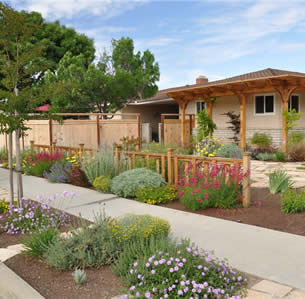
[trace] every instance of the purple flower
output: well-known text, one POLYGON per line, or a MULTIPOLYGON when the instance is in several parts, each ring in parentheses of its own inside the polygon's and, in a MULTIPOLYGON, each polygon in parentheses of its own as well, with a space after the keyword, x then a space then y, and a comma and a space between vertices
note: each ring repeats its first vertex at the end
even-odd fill
POLYGON ((183 295, 183 291, 182 290, 178 290, 178 294, 177 292, 178 295, 183 295))

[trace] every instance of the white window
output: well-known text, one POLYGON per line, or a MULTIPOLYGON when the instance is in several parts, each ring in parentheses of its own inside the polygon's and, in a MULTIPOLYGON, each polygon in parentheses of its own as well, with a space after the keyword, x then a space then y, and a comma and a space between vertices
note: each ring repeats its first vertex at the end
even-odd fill
POLYGON ((273 94, 265 94, 261 95, 256 95, 255 98, 255 114, 259 115, 270 114, 274 114, 275 112, 275 98, 273 94))
POLYGON ((202 112, 201 111, 206 109, 206 105, 205 101, 196 101, 196 113, 202 112))
POLYGON ((299 100, 299 96, 297 95, 291 95, 290 99, 288 103, 288 109, 289 111, 293 109, 295 109, 296 112, 299 112, 300 111, 299 100))

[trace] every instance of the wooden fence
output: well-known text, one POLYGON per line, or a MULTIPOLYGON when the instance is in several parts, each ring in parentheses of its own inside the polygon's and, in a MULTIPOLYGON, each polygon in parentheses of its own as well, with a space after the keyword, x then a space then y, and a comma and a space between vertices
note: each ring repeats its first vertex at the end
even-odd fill
MULTIPOLYGON (((211 166, 219 164, 224 165, 224 167, 228 169, 234 166, 238 168, 241 167, 243 173, 242 184, 242 198, 244 207, 249 207, 250 203, 250 153, 244 152, 242 159, 232 159, 216 157, 201 157, 193 155, 186 155, 174 154, 174 149, 168 149, 167 153, 128 152, 122 151, 121 147, 117 146, 114 151, 114 155, 118 161, 123 161, 123 159, 127 159, 128 163, 128 168, 132 169, 136 168, 138 163, 144 168, 150 169, 152 164, 155 165, 155 171, 161 174, 163 178, 167 180, 170 185, 177 184, 179 177, 179 166, 182 166, 184 170, 189 168, 191 163, 195 171, 198 164, 206 174, 208 174, 211 166)), ((64 152, 70 156, 76 153, 89 153, 92 157, 95 151, 89 148, 85 148, 83 143, 76 147, 57 146, 55 143, 52 146, 35 144, 31 140, 31 150, 38 152, 57 152, 55 151, 64 152)))
MULTIPOLYGON (((181 145, 181 131, 182 133, 180 114, 161 114, 161 142, 167 145, 172 145, 176 144, 181 145)), ((192 136, 192 131, 195 126, 195 114, 186 114, 187 119, 186 122, 186 136, 192 136)))

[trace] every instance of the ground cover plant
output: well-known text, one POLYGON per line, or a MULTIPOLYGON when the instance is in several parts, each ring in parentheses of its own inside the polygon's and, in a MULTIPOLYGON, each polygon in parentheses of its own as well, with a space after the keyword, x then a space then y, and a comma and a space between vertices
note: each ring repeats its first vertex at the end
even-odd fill
POLYGON ((177 192, 175 187, 174 187, 167 185, 162 185, 164 186, 154 188, 152 187, 140 188, 136 194, 136 200, 142 202, 149 204, 156 205, 164 203, 167 203, 176 199, 177 192))
POLYGON ((224 158, 229 158, 240 159, 242 158, 242 154, 241 150, 239 146, 235 144, 225 144, 216 152, 217 156, 224 158))
POLYGON ((109 192, 109 189, 111 180, 109 176, 105 176, 104 175, 97 177, 93 182, 93 186, 97 191, 104 192, 109 192))
POLYGON ((45 171, 44 172, 43 174, 46 179, 48 179, 49 182, 56 183, 66 183, 70 182, 69 177, 71 173, 71 163, 67 161, 56 161, 51 167, 49 172, 45 171))
POLYGON ((293 182, 291 176, 289 176, 286 172, 286 171, 278 169, 269 174, 268 173, 269 181, 269 189, 272 194, 275 194, 279 192, 286 192, 291 188, 293 187, 293 182))
POLYGON ((301 141, 299 142, 290 144, 288 147, 288 154, 291 160, 297 162, 301 162, 305 161, 305 141, 301 141))
POLYGON ((281 194, 281 211, 285 213, 300 213, 305 211, 305 191, 303 190, 302 189, 299 193, 295 188, 281 194))
POLYGON ((1 200, 0 201, 0 215, 6 213, 8 211, 9 207, 9 206, 8 202, 4 199, 3 199, 1 200))
POLYGON ((220 142, 220 138, 205 137, 203 138, 202 138, 200 142, 196 144, 196 153, 198 156, 211 157, 215 157, 217 153, 221 148, 224 145, 220 142))
POLYGON ((156 237, 163 236, 167 236, 170 230, 170 226, 168 222, 160 218, 149 215, 145 215, 127 214, 117 218, 112 221, 110 225, 110 229, 115 239, 121 243, 127 243, 131 241, 136 241, 139 239, 148 239, 153 236, 156 237))
POLYGON ((123 298, 135 297, 144 298, 241 298, 240 296, 245 295, 245 287, 247 280, 242 273, 236 271, 225 262, 215 259, 207 252, 201 250, 195 245, 186 240, 179 243, 172 241, 165 244, 161 238, 161 242, 155 240, 152 246, 155 250, 150 250, 151 243, 148 243, 148 250, 145 246, 135 250, 131 246, 124 250, 128 253, 122 255, 115 267, 117 273, 122 273, 124 262, 129 261, 127 254, 135 260, 129 264, 128 271, 125 272, 124 279, 128 284, 130 297, 127 293, 123 298), (137 256, 131 254, 137 252, 137 256), (156 244, 161 246, 155 246, 156 244))
POLYGON ((59 227, 64 226, 69 222, 70 218, 65 212, 58 210, 52 209, 50 205, 53 200, 57 200, 58 202, 68 200, 75 195, 65 192, 60 195, 58 194, 54 197, 48 197, 40 196, 39 199, 41 202, 34 201, 24 198, 21 199, 21 208, 14 205, 9 205, 8 211, 4 214, 2 216, 0 224, 0 232, 5 232, 12 235, 22 233, 20 234, 31 233, 37 231, 43 231, 51 227, 55 228, 59 227))
POLYGON ((250 173, 243 173, 240 165, 235 165, 229 168, 228 168, 223 165, 211 165, 207 173, 205 173, 201 162, 196 165, 196 171, 194 171, 192 163, 185 172, 184 177, 177 182, 178 196, 182 204, 192 210, 195 210, 211 208, 219 208, 228 209, 236 207, 241 200, 241 185, 243 178, 248 176, 250 173))
POLYGON ((120 196, 124 197, 131 198, 135 197, 137 192, 139 189, 151 186, 152 187, 159 187, 166 183, 160 174, 147 169, 141 168, 138 168, 130 170, 124 172, 112 179, 110 186, 111 192, 120 196))

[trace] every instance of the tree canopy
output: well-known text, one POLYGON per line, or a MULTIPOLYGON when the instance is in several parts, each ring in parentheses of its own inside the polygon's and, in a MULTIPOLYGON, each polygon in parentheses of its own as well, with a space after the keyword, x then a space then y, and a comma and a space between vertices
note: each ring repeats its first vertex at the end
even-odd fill
POLYGON ((88 68, 83 55, 74 56, 68 52, 59 63, 56 73, 49 71, 46 77, 46 84, 57 82, 64 86, 64 91, 51 99, 51 104, 55 111, 78 112, 92 112, 96 110, 103 113, 114 112, 122 108, 129 100, 150 97, 154 95, 158 89, 156 83, 159 79, 159 67, 154 58, 153 54, 147 49, 143 54, 140 52, 134 53, 134 49, 133 40, 129 38, 120 38, 122 39, 112 41, 113 48, 112 53, 104 52, 97 63, 91 63, 88 68))

